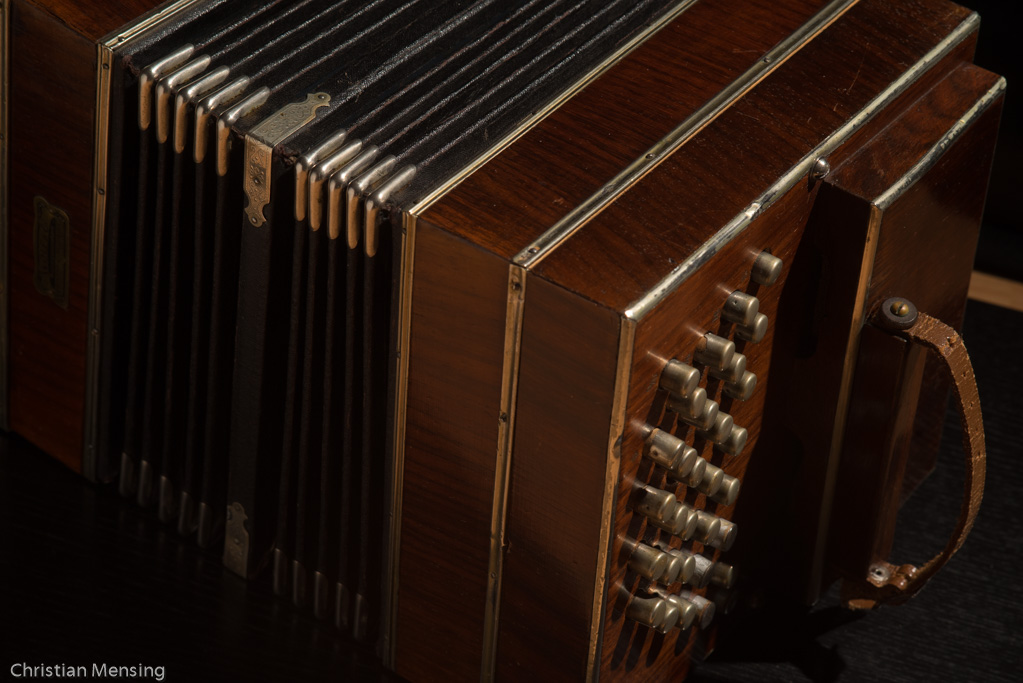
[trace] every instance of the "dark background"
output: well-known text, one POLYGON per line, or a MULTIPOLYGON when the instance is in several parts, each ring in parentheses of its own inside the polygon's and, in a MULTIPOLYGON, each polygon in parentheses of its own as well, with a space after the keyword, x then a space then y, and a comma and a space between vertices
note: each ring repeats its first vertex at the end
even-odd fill
POLYGON ((1020 124, 1023 119, 1023 60, 1020 55, 1019 23, 1016 19, 1018 4, 1001 0, 966 0, 961 3, 979 12, 982 19, 975 62, 980 66, 1004 76, 1008 82, 1007 94, 993 167, 986 211, 977 254, 976 269, 1023 283, 1023 213, 1020 209, 1020 201, 1023 190, 1023 174, 1020 161, 1023 154, 1023 131, 1020 124))

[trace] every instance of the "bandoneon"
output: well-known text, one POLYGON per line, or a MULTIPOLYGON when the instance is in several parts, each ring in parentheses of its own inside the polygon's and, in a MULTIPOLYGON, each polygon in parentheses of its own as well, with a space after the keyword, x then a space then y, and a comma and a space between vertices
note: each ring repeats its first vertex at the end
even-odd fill
POLYGON ((270 572, 275 592, 376 648, 389 667, 416 680, 676 680, 714 644, 714 624, 751 586, 811 602, 836 578, 848 582, 851 606, 883 602, 932 570, 886 564, 897 503, 932 465, 949 386, 961 386, 921 350, 918 315, 960 324, 1005 82, 972 64, 978 17, 944 0, 613 0, 491 1, 197 0, 76 3, 16 0, 3 3, 3 414, 9 426, 93 481, 108 482, 182 535, 222 552, 225 566, 244 577, 270 572))

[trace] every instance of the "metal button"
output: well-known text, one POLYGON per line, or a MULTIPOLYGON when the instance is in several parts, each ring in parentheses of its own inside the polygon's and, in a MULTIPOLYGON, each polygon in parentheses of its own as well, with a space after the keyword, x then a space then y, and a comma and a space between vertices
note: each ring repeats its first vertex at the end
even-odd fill
POLYGON ((679 629, 684 631, 692 627, 700 615, 700 609, 694 604, 675 595, 669 594, 663 594, 662 596, 665 601, 674 606, 679 612, 679 619, 676 625, 679 629))
MULTIPOLYGON (((719 412, 719 405, 716 401, 708 400, 704 404, 703 409, 698 413, 694 415, 688 415, 680 413, 679 416, 683 421, 696 427, 700 430, 709 430, 714 424, 719 412)), ((703 391, 702 387, 699 391, 703 391)))
POLYGON ((735 353, 731 362, 728 366, 722 369, 711 368, 708 373, 711 377, 727 382, 734 382, 741 378, 746 369, 747 361, 745 354, 735 353))
POLYGON ((697 518, 696 531, 694 535, 694 539, 706 545, 710 545, 718 536, 721 526, 721 520, 714 515, 703 511, 697 511, 697 518))
POLYGON ((684 441, 665 431, 654 428, 646 439, 647 450, 646 455, 657 464, 669 470, 677 470, 681 465, 687 447, 684 441))
POLYGON ((631 569, 648 580, 658 580, 663 576, 671 558, 666 554, 643 543, 636 543, 631 554, 628 565, 631 569))
POLYGON ((685 396, 679 396, 671 393, 667 405, 668 409, 677 414, 684 419, 688 418, 692 419, 701 414, 705 409, 707 398, 706 389, 699 387, 685 396))
POLYGON ((684 563, 683 559, 672 554, 662 553, 668 558, 666 567, 660 579, 665 585, 670 585, 679 581, 684 563))
POLYGON ((754 282, 760 285, 767 286, 774 284, 778 280, 783 268, 783 261, 779 258, 763 250, 756 258, 752 267, 751 278, 754 282))
POLYGON ((675 495, 650 486, 644 486, 639 489, 635 511, 651 519, 664 520, 674 512, 674 507, 677 501, 675 495))
POLYGON ((707 586, 711 579, 712 570, 715 563, 708 558, 698 554, 693 555, 695 563, 694 572, 691 579, 688 583, 697 588, 703 588, 707 586))
POLYGON ((700 628, 705 629, 709 626, 715 616, 716 608, 714 603, 701 596, 688 591, 679 591, 678 597, 691 603, 699 610, 699 624, 700 628))
POLYGON ((735 425, 727 440, 720 444, 716 444, 715 448, 731 455, 736 456, 740 454, 747 442, 748 434, 746 429, 735 425))
POLYGON ((757 377, 753 372, 745 371, 737 382, 727 383, 724 386, 723 393, 728 396, 737 400, 748 400, 752 395, 757 383, 757 377))
POLYGON ((711 546, 723 551, 730 550, 737 536, 737 525, 730 521, 719 518, 720 527, 716 536, 708 541, 707 545, 711 546))
POLYGON ((758 313, 750 325, 746 326, 737 326, 735 329, 735 335, 742 340, 758 343, 764 338, 768 328, 768 317, 762 313, 758 313))
POLYGON ((660 388, 679 396, 686 396, 696 389, 701 378, 700 371, 675 359, 669 361, 662 371, 660 378, 660 388))
POLYGON ((731 415, 719 411, 715 417, 714 422, 710 429, 698 431, 699 435, 703 438, 715 443, 723 443, 728 437, 733 427, 733 419, 731 415))
POLYGON ((683 583, 691 582, 696 566, 695 558, 692 554, 680 549, 673 548, 665 542, 661 542, 657 544, 660 550, 678 560, 680 565, 678 580, 683 583))
POLYGON ((759 310, 759 298, 737 290, 730 294, 722 309, 722 318, 737 325, 748 327, 752 325, 759 310))
POLYGON ((713 496, 720 488, 723 482, 725 476, 723 470, 708 462, 704 476, 696 487, 700 492, 708 496, 713 496))
POLYGON ((656 527, 681 538, 690 527, 695 527, 695 511, 683 504, 677 503, 674 509, 664 520, 650 519, 650 523, 656 527))
POLYGON ((722 588, 729 589, 733 587, 736 579, 736 572, 733 566, 725 563, 717 562, 712 564, 708 573, 710 582, 722 588))
MULTIPOLYGON (((707 462, 697 455, 689 470, 685 474, 669 471, 669 477, 675 480, 683 483, 688 487, 695 487, 699 485, 705 475, 707 462)), ((697 452, 693 449, 694 454, 697 452)))
POLYGON ((661 623, 654 629, 663 634, 667 633, 677 625, 681 617, 681 613, 677 605, 671 602, 666 600, 666 610, 665 615, 661 623))
POLYGON ((626 616, 630 619, 645 626, 652 628, 658 628, 664 621, 667 609, 667 605, 666 601, 660 598, 646 598, 634 597, 628 604, 626 611, 626 616))
POLYGON ((724 506, 730 506, 735 504, 740 490, 740 481, 738 478, 725 474, 720 487, 714 494, 710 495, 711 499, 724 506))
POLYGON ((706 333, 700 342, 694 355, 694 360, 701 364, 715 368, 722 369, 728 366, 732 361, 735 351, 735 344, 731 341, 711 333, 706 333))

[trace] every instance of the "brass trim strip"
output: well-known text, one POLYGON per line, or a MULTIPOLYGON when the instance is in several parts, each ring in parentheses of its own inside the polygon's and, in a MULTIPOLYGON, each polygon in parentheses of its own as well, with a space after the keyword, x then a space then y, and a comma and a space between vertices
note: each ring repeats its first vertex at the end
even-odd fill
POLYGON ((969 299, 995 305, 1014 310, 1023 312, 1023 283, 974 270, 969 285, 969 299))
POLYGON ((903 92, 935 63, 940 60, 979 26, 979 16, 973 13, 931 50, 859 111, 804 157, 753 202, 731 220, 689 257, 667 275, 651 290, 631 304, 626 312, 627 317, 639 320, 655 308, 724 246, 741 233, 779 198, 807 175, 817 160, 833 152, 903 92))
POLYGON ((177 1, 155 9, 142 15, 123 27, 105 36, 100 40, 100 44, 112 50, 122 47, 141 37, 150 31, 171 20, 178 14, 187 10, 193 6, 201 4, 210 0, 177 0, 177 1))
POLYGON ((100 364, 100 341, 102 314, 102 290, 106 204, 105 188, 107 177, 107 156, 109 125, 110 70, 112 66, 113 54, 110 48, 100 44, 97 48, 97 86, 96 90, 93 183, 93 209, 90 254, 90 277, 87 344, 86 353, 86 386, 84 426, 84 447, 82 467, 83 475, 90 480, 96 480, 97 474, 98 400, 100 364))
POLYGON ((1006 90, 1006 80, 1000 77, 993 86, 982 96, 973 105, 942 137, 923 157, 884 193, 874 200, 874 205, 883 210, 887 208, 918 181, 933 167, 960 135, 974 123, 1006 90))
POLYGON ((432 204, 497 155, 539 122, 592 82, 609 70, 651 36, 671 22, 698 0, 681 0, 661 17, 614 52, 604 61, 582 76, 554 99, 522 121, 519 126, 502 138, 435 189, 409 207, 410 212, 420 215, 429 208, 432 204))
POLYGON ((411 321, 412 289, 416 240, 417 217, 413 214, 402 213, 402 266, 399 285, 401 299, 400 303, 396 368, 395 405, 393 430, 391 506, 389 524, 389 552, 385 568, 384 585, 390 587, 383 591, 384 598, 381 646, 383 663, 387 668, 394 670, 396 665, 397 617, 399 586, 399 572, 405 444, 411 321))
POLYGON ((0 16, 0 96, 0 428, 9 430, 9 305, 8 282, 8 238, 10 205, 9 200, 8 142, 9 134, 9 95, 10 25, 10 5, 12 0, 0 1, 3 10, 0 16))
POLYGON ((515 418, 515 414, 527 272, 523 267, 509 264, 509 283, 505 330, 500 411, 498 417, 498 445, 495 470, 494 494, 491 521, 490 542, 483 638, 483 648, 480 679, 482 683, 491 683, 495 678, 496 660, 503 565, 503 551, 505 544, 506 519, 515 418))
POLYGON ((636 327, 636 322, 623 317, 621 323, 615 384, 609 434, 596 576, 594 586, 587 663, 586 681, 594 683, 599 679, 601 651, 605 613, 606 597, 608 589, 607 580, 611 559, 614 517, 617 501, 617 491, 628 396, 636 327))
POLYGON ((677 126, 672 131, 606 183, 595 193, 561 219, 515 256, 514 261, 528 268, 534 267, 585 225, 589 221, 696 135, 760 82, 851 8, 858 0, 833 0, 787 38, 769 51, 755 64, 677 126))

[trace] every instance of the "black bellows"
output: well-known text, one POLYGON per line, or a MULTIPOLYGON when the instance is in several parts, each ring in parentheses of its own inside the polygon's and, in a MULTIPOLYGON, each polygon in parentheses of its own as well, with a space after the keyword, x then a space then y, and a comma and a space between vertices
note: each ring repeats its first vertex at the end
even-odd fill
POLYGON ((404 209, 413 207, 518 128, 665 12, 668 2, 462 2, 346 2, 314 0, 244 3, 210 0, 171 17, 118 48, 110 70, 109 126, 97 449, 108 473, 119 475, 119 490, 204 547, 223 542, 225 565, 247 577, 269 564, 275 590, 367 640, 378 636, 388 535, 404 209), (266 206, 254 197, 269 183, 266 206))

